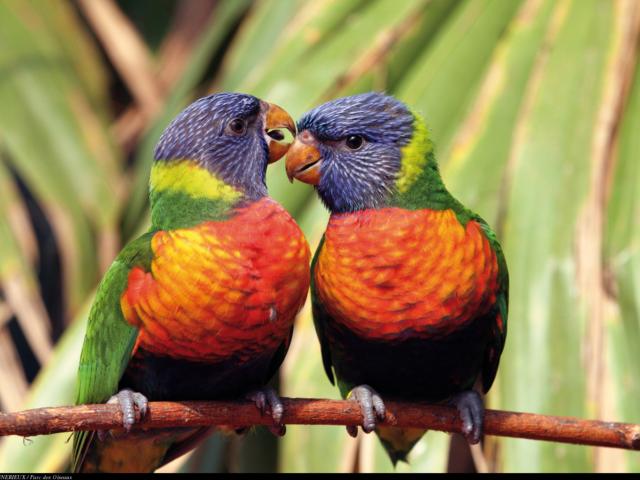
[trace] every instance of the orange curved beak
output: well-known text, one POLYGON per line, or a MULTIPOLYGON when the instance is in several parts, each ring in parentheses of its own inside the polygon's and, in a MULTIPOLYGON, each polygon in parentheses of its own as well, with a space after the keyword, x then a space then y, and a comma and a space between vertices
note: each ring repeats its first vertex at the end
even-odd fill
POLYGON ((299 181, 313 185, 317 185, 320 181, 320 169, 322 161, 322 156, 318 148, 318 143, 314 136, 306 129, 298 135, 288 151, 286 161, 286 169, 288 178, 292 183, 294 178, 298 179, 299 181))
POLYGON ((275 162, 284 156, 287 152, 291 144, 287 142, 285 136, 282 132, 282 129, 287 129, 295 138, 296 132, 295 123, 289 114, 283 109, 277 105, 265 102, 266 110, 265 118, 264 122, 265 132, 268 137, 269 163, 275 162))

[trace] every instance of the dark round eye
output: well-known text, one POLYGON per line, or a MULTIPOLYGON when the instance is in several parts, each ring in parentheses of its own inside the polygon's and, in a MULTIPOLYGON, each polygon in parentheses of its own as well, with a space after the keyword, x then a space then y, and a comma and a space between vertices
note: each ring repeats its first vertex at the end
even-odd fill
POLYGON ((232 120, 231 121, 228 125, 229 130, 235 134, 242 134, 245 132, 246 128, 246 123, 243 119, 239 118, 236 118, 232 120))
POLYGON ((348 148, 352 150, 357 150, 361 147, 363 143, 363 139, 361 136, 357 135, 351 135, 346 138, 345 143, 348 148))

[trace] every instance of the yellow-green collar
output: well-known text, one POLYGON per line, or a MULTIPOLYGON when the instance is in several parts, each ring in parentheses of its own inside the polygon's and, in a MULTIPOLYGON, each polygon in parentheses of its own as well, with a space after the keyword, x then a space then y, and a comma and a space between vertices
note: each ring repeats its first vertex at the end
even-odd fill
POLYGON ((401 168, 396 183, 396 187, 399 193, 406 193, 409 189, 416 181, 423 171, 428 160, 428 154, 432 151, 433 147, 426 124, 421 116, 412 112, 414 116, 414 131, 412 139, 406 146, 401 149, 401 168))
POLYGON ((180 192, 192 197, 213 200, 221 200, 225 202, 232 203, 240 199, 242 195, 241 191, 227 184, 210 171, 198 165, 194 160, 180 160, 178 161, 158 161, 152 166, 150 178, 150 189, 154 192, 159 193, 165 191, 180 192))

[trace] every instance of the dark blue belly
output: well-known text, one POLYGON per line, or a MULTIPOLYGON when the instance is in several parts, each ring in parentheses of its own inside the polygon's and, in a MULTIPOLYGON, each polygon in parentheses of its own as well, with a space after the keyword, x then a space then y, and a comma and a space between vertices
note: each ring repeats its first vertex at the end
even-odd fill
POLYGON ((411 400, 440 401, 462 391, 470 389, 482 371, 492 333, 491 323, 495 314, 475 319, 457 331, 441 337, 429 337, 408 331, 398 338, 382 341, 361 337, 333 322, 327 322, 325 328, 330 347, 332 361, 337 377, 350 388, 362 384, 370 385, 384 397, 411 400))
POLYGON ((130 388, 145 395, 151 400, 187 400, 232 399, 265 385, 279 365, 273 365, 275 352, 270 352, 243 362, 233 358, 217 363, 201 363, 155 355, 139 348, 128 366, 120 383, 120 388, 130 388))

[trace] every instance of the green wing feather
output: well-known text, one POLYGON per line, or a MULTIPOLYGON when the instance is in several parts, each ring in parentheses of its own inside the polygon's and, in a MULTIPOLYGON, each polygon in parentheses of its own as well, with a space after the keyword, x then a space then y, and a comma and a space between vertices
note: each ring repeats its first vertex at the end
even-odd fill
POLYGON ((312 305, 312 315, 317 336, 320 342, 322 358, 324 369, 331 383, 335 385, 334 374, 333 376, 331 356, 328 341, 324 332, 324 323, 328 320, 328 315, 324 309, 318 297, 315 285, 314 274, 318 257, 324 243, 324 234, 315 253, 311 265, 311 278, 310 289, 312 305))
POLYGON ((496 254, 498 266, 498 292, 496 298, 497 313, 501 317, 502 326, 499 326, 497 321, 498 315, 496 315, 496 322, 494 325, 494 330, 493 341, 489 348, 483 369, 482 377, 483 383, 483 389, 486 393, 490 388, 495 378, 499 363, 500 356, 505 345, 507 330, 508 306, 509 280, 508 271, 506 261, 500 244, 498 241, 494 232, 482 218, 476 214, 472 218, 479 223, 491 246, 496 254))
MULTIPOLYGON (((120 299, 126 287, 129 273, 133 267, 140 266, 149 272, 152 255, 150 242, 154 232, 149 232, 128 244, 120 253, 108 270, 98 288, 95 299, 90 311, 87 329, 81 354, 78 375, 78 390, 76 404, 103 403, 117 392, 119 382, 130 359, 132 350, 139 330, 126 322, 120 307, 120 299)), ((94 432, 75 432, 73 443, 72 468, 74 472, 80 468, 84 455, 94 432)))

